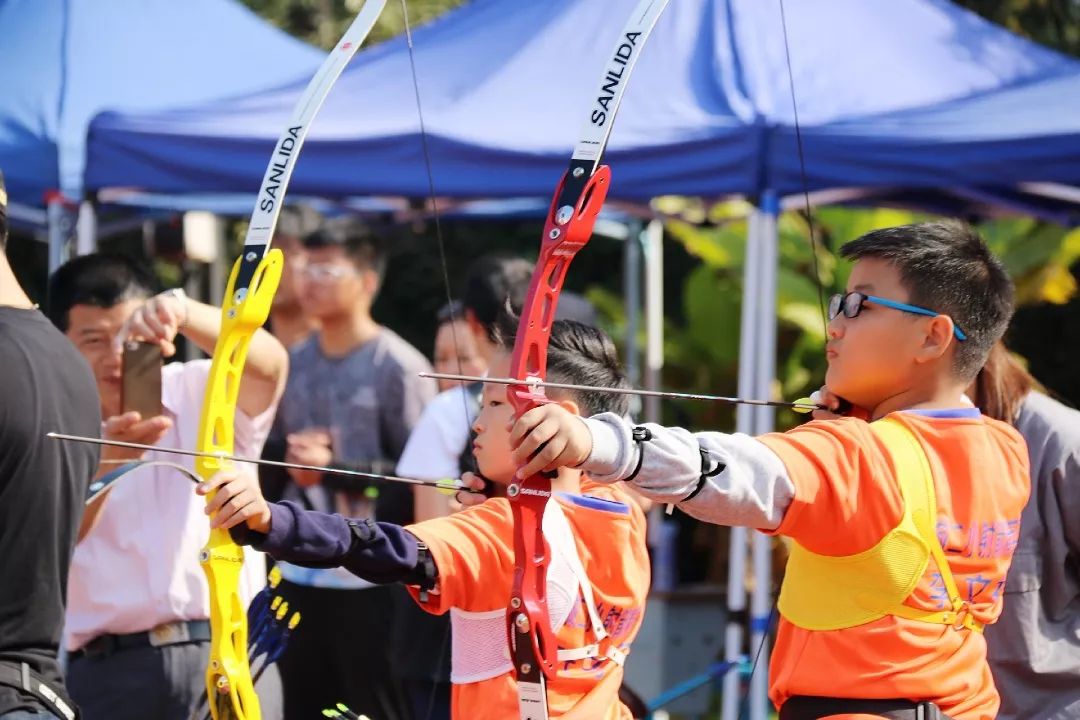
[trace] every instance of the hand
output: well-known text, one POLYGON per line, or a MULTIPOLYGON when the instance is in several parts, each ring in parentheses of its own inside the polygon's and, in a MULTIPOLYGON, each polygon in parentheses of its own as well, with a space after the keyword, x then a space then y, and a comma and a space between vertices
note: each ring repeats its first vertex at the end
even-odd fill
POLYGON ((176 351, 174 340, 180 329, 187 322, 187 312, 186 301, 183 297, 169 292, 156 295, 140 305, 124 323, 114 339, 118 351, 124 342, 132 339, 159 344, 165 357, 171 357, 176 351))
POLYGON ((846 417, 853 417, 866 420, 870 418, 870 413, 864 409, 852 405, 839 396, 831 392, 825 385, 821 389, 811 394, 810 400, 828 409, 816 409, 811 413, 814 420, 831 420, 846 417), (846 411, 843 415, 838 411, 842 404, 848 405, 846 411))
POLYGON ((196 489, 197 494, 206 496, 217 491, 213 498, 207 503, 205 511, 211 518, 210 527, 215 528, 229 529, 245 521, 251 530, 265 534, 269 532, 271 525, 271 515, 269 506, 264 498, 256 475, 251 472, 229 467, 218 472, 211 478, 199 484, 196 489))
MULTIPOLYGON (((172 419, 164 415, 159 415, 143 420, 138 412, 133 411, 107 418, 102 433, 105 439, 151 445, 156 444, 172 426, 172 419)), ((111 462, 111 464, 136 461, 141 459, 146 451, 137 449, 107 445, 102 447, 101 456, 101 463, 111 462)))
POLYGON ((461 484, 470 489, 477 492, 467 492, 460 490, 456 493, 454 499, 460 506, 459 508, 450 508, 455 512, 462 509, 482 504, 488 499, 482 493, 486 484, 485 480, 478 475, 470 472, 465 472, 461 478, 461 484))
POLYGON ((581 418, 556 403, 548 403, 532 409, 522 415, 509 425, 509 442, 514 463, 519 466, 516 477, 523 478, 545 471, 552 471, 562 467, 574 467, 586 462, 592 449, 592 437, 588 427, 581 418))
MULTIPOLYGON (((286 437, 287 445, 285 460, 291 463, 326 467, 333 461, 332 440, 330 433, 324 429, 314 428, 290 434, 286 437)), ((322 472, 313 470, 305 470, 290 468, 288 472, 290 476, 299 486, 306 488, 319 484, 322 480, 322 472)))

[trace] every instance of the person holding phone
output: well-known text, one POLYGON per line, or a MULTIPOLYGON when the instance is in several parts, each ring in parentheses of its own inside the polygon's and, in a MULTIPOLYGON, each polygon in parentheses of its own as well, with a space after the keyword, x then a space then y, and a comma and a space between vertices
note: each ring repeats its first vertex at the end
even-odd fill
POLYGON ((4 720, 68 720, 74 704, 68 697, 58 660, 68 575, 85 493, 98 462, 98 447, 86 444, 59 445, 44 436, 51 430, 97 436, 101 420, 89 366, 37 308, 20 285, 7 259, 6 193, 0 173, 0 368, 0 509, 0 555, 3 559, 3 575, 0 584, 0 717, 4 720))
MULTIPOLYGON (((190 480, 166 467, 139 467, 88 507, 70 570, 65 641, 71 657, 67 683, 86 720, 153 718, 185 720, 202 700, 209 636, 209 591, 197 554, 209 535, 203 500, 194 494, 190 480)), ((178 334, 211 354, 220 329, 220 309, 188 298, 179 289, 156 293, 155 279, 148 269, 124 255, 97 253, 76 258, 59 268, 49 280, 49 316, 89 363, 96 381, 104 438, 195 450, 210 360, 160 363, 175 354, 178 334)), ((237 456, 259 457, 289 371, 287 351, 271 334, 259 329, 252 340, 239 391, 234 431, 237 456)), ((191 459, 110 446, 102 447, 99 475, 137 459, 161 459, 193 465, 191 459)), ((248 599, 265 585, 265 561, 259 553, 246 553, 240 588, 248 599)), ((281 717, 279 677, 267 672, 258 688, 265 718, 281 717)))

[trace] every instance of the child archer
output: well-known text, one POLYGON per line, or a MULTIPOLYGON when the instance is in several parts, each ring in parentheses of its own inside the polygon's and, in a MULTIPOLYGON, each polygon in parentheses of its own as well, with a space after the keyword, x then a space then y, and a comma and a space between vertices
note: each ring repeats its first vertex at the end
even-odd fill
POLYGON ((873 422, 854 418, 818 419, 786 433, 772 433, 756 438, 649 425, 635 433, 622 417, 609 414, 582 420, 553 405, 530 410, 516 421, 509 438, 523 474, 564 467, 581 467, 598 481, 630 480, 647 498, 678 505, 691 516, 717 524, 748 526, 795 540, 778 603, 781 616, 771 670, 770 694, 783 720, 855 715, 911 719, 947 716, 960 720, 993 719, 1000 704, 987 663, 982 628, 1000 614, 1004 580, 1018 536, 1020 514, 1030 490, 1025 442, 1011 426, 982 416, 962 395, 1006 327, 1012 311, 1013 286, 1003 268, 972 230, 956 222, 911 225, 872 232, 842 247, 841 254, 855 261, 846 291, 830 301, 825 402, 834 409, 844 397, 873 422))
MULTIPOLYGON (((406 527, 304 510, 291 502, 266 504, 253 475, 231 469, 200 485, 200 494, 218 491, 207 512, 217 512, 213 525, 231 528, 234 538, 282 560, 312 567, 340 566, 372 582, 406 584, 420 605, 430 612, 452 614, 452 705, 454 718, 517 717, 518 703, 504 622, 513 576, 513 521, 508 500, 496 497, 463 512, 406 527)), ((630 712, 618 701, 623 659, 640 626, 649 584, 644 515, 622 487, 594 483, 578 469, 562 468, 552 482, 553 496, 544 517, 544 530, 552 551, 548 575, 549 611, 560 649, 559 675, 548 683, 548 701, 552 718, 630 718, 630 712)), ((628 388, 610 339, 600 331, 572 321, 557 321, 552 328, 548 359, 548 377, 559 382, 614 388, 628 388)), ((486 386, 477 420, 474 449, 480 472, 494 482, 509 484, 515 472, 508 446, 508 427, 514 413, 501 386, 486 386)), ((625 395, 577 390, 549 395, 567 414, 626 414, 625 395)), ((511 360, 505 346, 493 359, 491 371, 505 376, 511 360)))

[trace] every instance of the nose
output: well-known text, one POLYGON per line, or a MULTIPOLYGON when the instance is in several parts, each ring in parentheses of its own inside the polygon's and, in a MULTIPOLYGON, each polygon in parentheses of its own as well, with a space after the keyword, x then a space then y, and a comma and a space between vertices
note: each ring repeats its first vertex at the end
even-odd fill
POLYGON ((826 329, 828 339, 834 340, 842 337, 844 332, 844 326, 843 324, 846 319, 842 313, 838 313, 833 319, 828 322, 826 329))

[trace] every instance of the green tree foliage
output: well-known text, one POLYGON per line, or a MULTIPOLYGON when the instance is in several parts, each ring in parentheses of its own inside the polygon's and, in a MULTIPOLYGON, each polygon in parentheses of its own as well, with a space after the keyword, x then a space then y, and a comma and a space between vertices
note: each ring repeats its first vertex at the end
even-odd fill
MULTIPOLYGON (((327 49, 334 45, 363 5, 363 0, 242 0, 246 5, 290 34, 327 49)), ((465 0, 406 0, 410 24, 414 27, 464 3, 465 0)), ((387 5, 373 31, 369 42, 376 42, 401 34, 405 26, 400 0, 388 0, 387 5)))
POLYGON ((1080 3, 1075 0, 953 0, 959 4, 1019 34, 1070 55, 1080 55, 1080 3))

